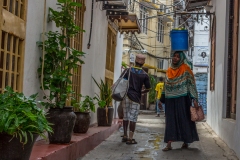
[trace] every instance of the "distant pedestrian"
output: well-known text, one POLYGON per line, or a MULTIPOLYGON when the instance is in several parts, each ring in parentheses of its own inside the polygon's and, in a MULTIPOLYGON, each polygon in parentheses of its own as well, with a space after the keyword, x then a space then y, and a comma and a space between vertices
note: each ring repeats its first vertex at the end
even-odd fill
POLYGON ((122 142, 126 142, 126 144, 137 144, 136 140, 134 139, 133 138, 134 133, 139 112, 140 108, 141 98, 141 94, 149 92, 150 88, 151 88, 148 74, 142 69, 142 67, 145 62, 145 56, 141 54, 136 54, 135 66, 130 68, 131 69, 127 69, 124 78, 129 79, 129 87, 126 98, 122 101, 123 107, 124 116, 123 119, 123 123, 124 135, 122 139, 122 142), (127 133, 128 125, 130 125, 129 128, 130 129, 129 134, 127 133), (143 85, 144 85, 146 89, 142 90, 143 85), (128 77, 128 74, 130 70, 130 77, 128 77))
POLYGON ((165 103, 166 126, 165 131, 164 141, 168 145, 162 150, 165 151, 172 150, 171 143, 177 141, 183 141, 182 148, 188 148, 189 143, 191 143, 195 141, 199 141, 198 132, 197 134, 196 126, 195 122, 191 121, 190 108, 193 101, 194 107, 198 107, 197 100, 198 102, 198 96, 194 76, 189 66, 190 64, 187 59, 185 55, 182 51, 176 51, 173 56, 171 67, 167 71, 166 76, 165 87, 160 100, 161 102, 165 103))
POLYGON ((162 92, 164 85, 164 79, 163 77, 159 77, 159 82, 156 86, 155 89, 156 93, 155 95, 156 103, 156 107, 155 107, 157 112, 157 116, 155 117, 160 117, 161 108, 163 111, 165 107, 163 102, 162 104, 160 101, 160 100, 162 92), (161 105, 158 104, 161 103, 161 105))

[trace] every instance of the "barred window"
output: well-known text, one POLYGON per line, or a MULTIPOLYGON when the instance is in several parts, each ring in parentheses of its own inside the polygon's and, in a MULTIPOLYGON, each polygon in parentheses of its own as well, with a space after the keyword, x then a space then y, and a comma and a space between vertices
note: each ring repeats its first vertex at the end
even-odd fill
POLYGON ((6 86, 12 87, 14 91, 20 92, 22 91, 23 73, 23 66, 25 42, 26 28, 26 8, 27 0, 14 0, 16 1, 8 0, 4 0, 0 2, 0 20, 4 19, 4 23, 0 25, 0 92, 1 94, 6 86))

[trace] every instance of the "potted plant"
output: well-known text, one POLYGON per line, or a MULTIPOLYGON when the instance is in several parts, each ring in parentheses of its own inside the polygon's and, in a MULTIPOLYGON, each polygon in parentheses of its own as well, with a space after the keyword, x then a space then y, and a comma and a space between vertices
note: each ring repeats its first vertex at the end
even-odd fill
POLYGON ((43 91, 47 90, 49 94, 45 94, 43 98, 47 101, 44 104, 46 108, 50 108, 48 118, 49 122, 54 124, 53 127, 54 133, 49 135, 49 139, 50 143, 68 143, 70 142, 76 117, 73 111, 73 107, 70 107, 70 101, 72 92, 73 94, 72 85, 72 74, 73 70, 77 68, 79 64, 83 64, 84 63, 81 59, 84 53, 75 49, 71 47, 71 39, 77 34, 82 31, 75 23, 74 16, 76 13, 76 7, 80 7, 82 5, 80 3, 69 1, 71 0, 58 0, 58 10, 49 9, 50 13, 49 20, 55 22, 57 27, 61 30, 60 32, 56 31, 55 32, 51 31, 45 33, 46 39, 42 42, 37 43, 39 47, 43 50, 44 54, 40 60, 41 64, 38 70, 41 80, 41 87, 43 91))
POLYGON ((99 107, 97 109, 97 116, 98 126, 111 126, 113 118, 113 114, 114 110, 112 106, 110 106, 111 102, 112 102, 111 91, 110 85, 108 83, 104 83, 102 79, 100 79, 100 83, 99 83, 92 77, 95 83, 98 87, 100 90, 100 94, 98 95, 97 93, 97 99, 99 107))
POLYGON ((80 95, 80 98, 84 100, 77 102, 72 101, 73 107, 74 107, 76 116, 77 116, 73 131, 75 132, 73 133, 86 133, 88 131, 90 123, 90 119, 91 119, 90 115, 90 111, 91 111, 95 112, 95 108, 94 99, 95 101, 96 97, 91 98, 90 96, 84 96, 80 95))
POLYGON ((49 123, 46 118, 46 114, 43 109, 38 108, 37 105, 40 102, 36 102, 37 94, 32 95, 29 97, 25 97, 23 93, 18 93, 13 91, 11 87, 6 87, 5 92, 0 95, 0 155, 0 160, 11 160, 15 159, 22 160, 29 160, 33 145, 36 139, 39 135, 46 139, 44 132, 46 131, 52 133, 52 129, 49 123))

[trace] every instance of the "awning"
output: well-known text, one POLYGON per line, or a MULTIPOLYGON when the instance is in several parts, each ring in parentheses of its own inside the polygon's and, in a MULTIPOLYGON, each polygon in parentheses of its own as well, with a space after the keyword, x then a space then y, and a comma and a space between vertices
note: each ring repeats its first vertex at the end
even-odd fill
POLYGON ((109 20, 111 20, 113 22, 117 22, 118 28, 119 26, 119 30, 122 34, 122 32, 128 32, 126 33, 132 32, 132 33, 136 32, 141 33, 141 29, 139 21, 136 15, 137 14, 131 14, 127 15, 115 15, 109 16, 109 20))
POLYGON ((143 67, 150 69, 154 69, 158 71, 156 72, 159 72, 166 73, 166 70, 160 69, 156 67, 152 66, 148 64, 144 64, 143 67))

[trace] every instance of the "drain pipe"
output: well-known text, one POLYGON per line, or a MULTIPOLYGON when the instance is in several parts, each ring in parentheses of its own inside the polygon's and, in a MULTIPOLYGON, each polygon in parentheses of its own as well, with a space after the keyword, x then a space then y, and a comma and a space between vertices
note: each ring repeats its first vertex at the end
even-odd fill
POLYGON ((90 32, 88 46, 87 44, 87 49, 90 49, 91 43, 90 45, 91 39, 92 30, 93 16, 93 10, 94 0, 92 0, 92 4, 91 17, 90 31, 90 32))
MULTIPOLYGON (((48 97, 46 93, 45 92, 44 86, 43 84, 44 72, 43 74, 44 70, 44 66, 45 54, 45 38, 46 26, 45 22, 46 24, 46 0, 44 0, 44 13, 43 26, 42 41, 43 45, 42 56, 42 63, 41 78, 41 86, 43 93, 46 97, 48 97)), ((50 103, 50 100, 48 98, 47 99, 50 103)))
POLYGON ((41 78, 41 83, 42 89, 46 97, 46 95, 44 91, 43 79, 44 75, 43 73, 44 71, 44 67, 45 53, 45 38, 46 24, 45 25, 46 19, 46 0, 44 0, 44 13, 43 26, 42 41, 43 45, 42 58, 42 63, 41 78))

